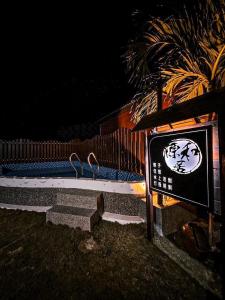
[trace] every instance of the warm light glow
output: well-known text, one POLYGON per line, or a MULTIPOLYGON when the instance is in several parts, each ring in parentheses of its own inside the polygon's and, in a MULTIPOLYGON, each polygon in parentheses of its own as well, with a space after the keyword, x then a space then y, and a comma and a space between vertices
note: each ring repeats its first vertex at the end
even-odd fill
POLYGON ((140 195, 145 195, 146 193, 146 186, 145 182, 138 182, 136 183, 132 183, 132 186, 133 194, 140 195))

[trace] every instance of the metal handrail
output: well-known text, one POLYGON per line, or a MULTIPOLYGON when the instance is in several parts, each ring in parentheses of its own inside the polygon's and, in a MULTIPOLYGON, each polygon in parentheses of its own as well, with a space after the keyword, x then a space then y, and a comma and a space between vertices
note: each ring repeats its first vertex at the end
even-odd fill
POLYGON ((70 163, 73 169, 75 170, 76 174, 76 178, 78 178, 78 172, 72 161, 72 157, 75 155, 80 164, 81 168, 81 173, 82 177, 84 173, 83 172, 83 166, 82 162, 79 157, 77 153, 76 154, 75 152, 71 154, 69 158, 70 163))
POLYGON ((99 163, 94 153, 92 152, 90 152, 87 158, 88 163, 92 171, 93 175, 93 179, 95 179, 96 173, 95 173, 92 165, 90 161, 90 158, 92 155, 95 160, 97 164, 97 169, 99 174, 100 168, 99 163))

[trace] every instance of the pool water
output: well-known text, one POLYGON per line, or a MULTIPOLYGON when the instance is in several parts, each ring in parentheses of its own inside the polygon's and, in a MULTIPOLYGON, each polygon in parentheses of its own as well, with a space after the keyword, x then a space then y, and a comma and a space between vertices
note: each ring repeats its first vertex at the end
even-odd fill
MULTIPOLYGON (((72 177, 76 178, 76 172, 72 167, 69 162, 62 161, 60 162, 53 162, 31 163, 7 164, 1 165, 2 169, 2 176, 10 177, 14 176, 19 177, 72 177)), ((96 175, 94 179, 120 180, 125 181, 141 181, 145 178, 141 175, 136 173, 118 170, 111 168, 104 167, 100 167, 99 171, 98 173, 97 166, 93 165, 93 169, 96 175)), ((84 177, 85 178, 93 178, 93 173, 90 167, 87 163, 83 163, 83 177, 81 174, 81 169, 79 164, 77 161, 73 161, 74 164, 78 172, 78 178, 84 177)))

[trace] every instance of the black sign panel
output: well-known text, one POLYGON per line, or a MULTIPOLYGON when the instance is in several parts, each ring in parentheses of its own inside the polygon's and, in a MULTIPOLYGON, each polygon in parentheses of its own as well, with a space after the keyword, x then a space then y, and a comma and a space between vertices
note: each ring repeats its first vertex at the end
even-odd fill
POLYGON ((202 127, 197 129, 160 134, 156 134, 155 136, 151 136, 149 141, 150 185, 151 189, 160 193, 174 197, 178 199, 201 205, 201 206, 210 207, 211 183, 212 165, 211 150, 211 131, 209 127, 202 127))

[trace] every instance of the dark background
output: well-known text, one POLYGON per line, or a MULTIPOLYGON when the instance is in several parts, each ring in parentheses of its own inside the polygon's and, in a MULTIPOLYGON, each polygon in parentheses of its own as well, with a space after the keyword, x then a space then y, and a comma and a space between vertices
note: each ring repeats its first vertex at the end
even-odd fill
POLYGON ((40 139, 63 138, 63 133, 67 127, 83 123, 91 123, 106 114, 126 103, 130 100, 134 92, 133 88, 127 84, 127 78, 121 56, 124 52, 129 38, 133 36, 145 16, 149 13, 159 15, 170 15, 181 6, 182 1, 176 0, 160 1, 150 1, 148 9, 139 7, 144 13, 134 21, 132 14, 137 7, 125 7, 107 2, 92 6, 87 3, 83 7, 69 6, 47 7, 43 5, 10 7, 3 10, 4 22, 2 40, 1 70, 2 76, 1 103, 0 139, 27 138, 40 139), (164 3, 164 8, 158 5, 164 3))

